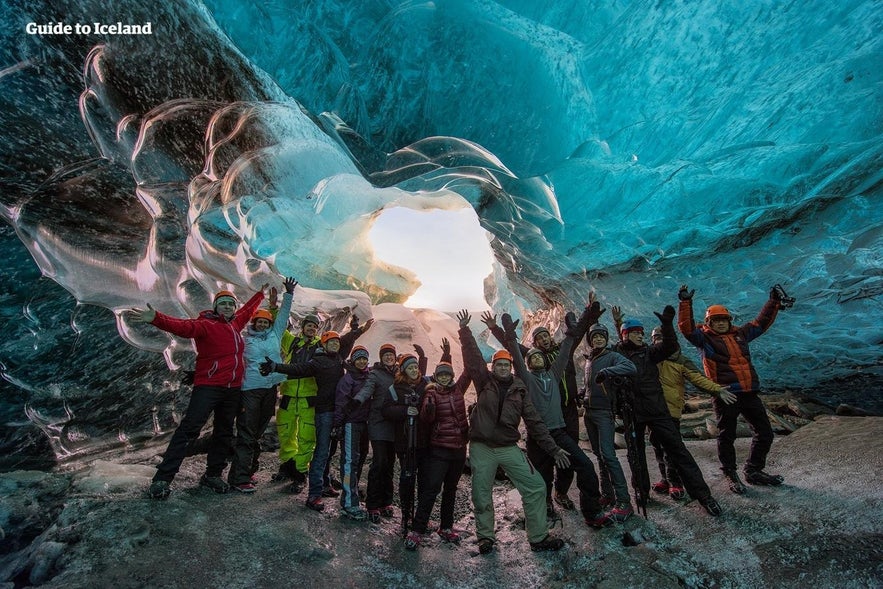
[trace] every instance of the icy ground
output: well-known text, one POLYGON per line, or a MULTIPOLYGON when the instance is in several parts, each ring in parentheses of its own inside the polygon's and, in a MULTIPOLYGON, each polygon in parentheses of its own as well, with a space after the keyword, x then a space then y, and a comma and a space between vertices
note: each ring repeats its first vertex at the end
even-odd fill
MULTIPOLYGON (((333 499, 322 515, 305 509, 301 497, 293 497, 268 480, 277 465, 272 454, 263 455, 259 491, 253 496, 213 494, 197 487, 204 457, 187 458, 168 502, 155 502, 144 496, 160 446, 94 462, 74 473, 13 472, 0 475, 2 528, 30 517, 35 540, 4 536, 5 556, 0 557, 1 579, 15 578, 15 588, 40 583, 46 588, 237 587, 470 587, 732 588, 775 587, 879 587, 883 581, 883 518, 879 477, 883 465, 883 417, 823 417, 786 437, 776 438, 769 470, 784 474, 787 484, 779 488, 752 488, 743 498, 730 494, 718 473, 713 440, 687 442, 726 512, 720 519, 709 518, 695 502, 680 504, 666 498, 653 499, 647 521, 634 516, 627 524, 597 531, 585 527, 575 512, 564 512, 562 534, 569 542, 560 553, 530 553, 521 525, 519 501, 509 486, 501 483, 496 492, 499 544, 490 556, 479 556, 470 535, 461 546, 444 545, 434 536, 414 554, 404 550, 393 519, 376 526, 339 519, 333 499), (625 532, 639 533, 646 541, 628 548, 622 542, 625 532), (19 552, 8 550, 17 542, 25 544, 19 552)), ((458 500, 458 528, 473 531, 468 498, 469 477, 464 475, 458 500)), ((738 439, 739 456, 746 455, 748 439, 738 439)))

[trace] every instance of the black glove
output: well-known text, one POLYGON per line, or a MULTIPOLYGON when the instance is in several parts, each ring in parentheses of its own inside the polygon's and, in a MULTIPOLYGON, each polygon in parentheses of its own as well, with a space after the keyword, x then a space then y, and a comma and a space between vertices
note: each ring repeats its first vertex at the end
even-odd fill
POLYGON ((585 404, 586 388, 580 388, 576 396, 576 403, 577 407, 581 407, 585 404))
POLYGON ((606 309, 602 309, 598 301, 594 301, 589 307, 587 313, 587 320, 588 326, 598 323, 599 319, 606 309))
POLYGON ((450 353, 451 349, 449 340, 447 338, 443 338, 442 341, 441 347, 443 355, 444 356, 450 356, 450 353))
POLYGON ((687 285, 682 285, 678 292, 678 296, 679 300, 684 301, 692 300, 695 293, 695 289, 689 290, 688 289, 687 285))
POLYGON ((515 330, 520 320, 513 321, 511 315, 507 313, 504 313, 501 318, 502 326, 504 330, 505 334, 507 340, 512 341, 517 341, 517 336, 515 330))
POLYGON ((579 335, 578 323, 574 312, 568 312, 565 316, 564 320, 566 328, 565 333, 566 336, 575 336, 579 335))
POLYGON ((466 309, 459 311, 456 316, 459 322, 459 326, 462 328, 467 327, 471 318, 471 317, 466 309))
POLYGON ((295 287, 299 284, 293 277, 288 277, 284 280, 283 285, 286 293, 293 295, 295 287))
POLYGON ((413 347, 419 359, 420 358, 425 358, 426 356, 424 350, 420 345, 414 344, 413 347))
POLYGON ((664 309, 662 314, 654 312, 654 313, 660 321, 662 325, 667 325, 672 326, 676 313, 674 307, 668 304, 664 309))
POLYGON ((355 330, 359 329, 360 322, 359 321, 358 317, 354 314, 353 314, 349 324, 351 329, 351 330, 355 330))
POLYGON ((340 426, 333 426, 330 433, 330 438, 333 440, 337 440, 339 441, 343 439, 343 428, 340 426))
POLYGON ((596 374, 595 381, 598 385, 602 383, 606 380, 607 376, 606 371, 603 369, 596 374))
POLYGON ((779 287, 777 288, 778 285, 771 287, 769 295, 770 300, 778 302, 782 301, 782 294, 779 287))
POLYGON ((276 363, 268 357, 265 356, 265 361, 259 365, 259 371, 262 376, 267 376, 275 371, 276 363))

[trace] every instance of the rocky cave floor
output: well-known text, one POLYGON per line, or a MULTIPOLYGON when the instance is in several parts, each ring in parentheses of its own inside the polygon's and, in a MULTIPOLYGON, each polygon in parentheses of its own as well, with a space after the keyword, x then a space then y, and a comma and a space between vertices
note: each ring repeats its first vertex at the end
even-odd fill
MULTIPOLYGON (((328 499, 323 514, 304 507, 305 493, 294 497, 269 478, 278 466, 273 453, 263 453, 257 493, 218 495, 197 486, 204 467, 204 455, 187 458, 167 501, 150 500, 145 492, 165 444, 102 456, 56 472, 16 471, 0 475, 1 589, 39 585, 48 588, 268 587, 295 584, 301 587, 526 587, 673 588, 826 587, 861 588, 883 586, 883 516, 880 472, 883 468, 883 417, 822 416, 790 435, 776 438, 768 470, 787 477, 782 487, 751 487, 744 497, 731 494, 718 470, 714 440, 687 441, 725 513, 719 519, 708 516, 696 501, 674 501, 665 496, 654 496, 646 519, 636 516, 623 524, 597 531, 585 526, 578 512, 563 512, 562 524, 553 531, 567 539, 567 546, 558 553, 531 553, 526 540, 518 495, 507 482, 499 482, 495 492, 499 544, 491 555, 479 555, 474 542, 468 475, 461 478, 456 527, 468 535, 459 546, 444 544, 433 534, 415 553, 404 550, 396 518, 374 525, 340 518, 336 500, 328 499), (639 538, 638 546, 627 546, 624 537, 639 538)), ((740 458, 746 456, 749 440, 741 437, 736 443, 740 458)))

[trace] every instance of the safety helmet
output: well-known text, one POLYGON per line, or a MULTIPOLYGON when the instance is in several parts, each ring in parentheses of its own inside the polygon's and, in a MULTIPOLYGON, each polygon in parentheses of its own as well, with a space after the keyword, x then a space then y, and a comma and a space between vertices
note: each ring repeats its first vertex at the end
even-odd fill
POLYGON ((529 366, 531 357, 537 354, 541 354, 543 357, 544 365, 545 367, 546 360, 544 352, 538 348, 530 348, 527 352, 524 357, 525 363, 529 366))
POLYGON ((213 302, 213 309, 215 309, 219 300, 223 298, 229 298, 236 302, 236 297, 231 291, 227 290, 221 290, 214 295, 213 302))
POLYGON ((728 321, 732 321, 732 317, 730 313, 726 307, 722 305, 712 305, 707 308, 705 318, 706 324, 713 317, 725 316, 728 321))
POLYGON ((442 374, 449 374, 452 378, 455 373, 453 367, 450 363, 446 362, 440 362, 435 369, 434 374, 436 377, 442 374))
POLYGON ((631 331, 635 330, 639 330, 644 331, 644 327, 640 320, 636 319, 627 319, 621 326, 620 330, 623 335, 627 335, 631 331))
POLYGON ((369 359, 369 352, 364 346, 358 345, 353 348, 349 357, 354 361, 360 358, 369 359))
POLYGON ((320 339, 320 343, 323 347, 329 340, 336 339, 340 340, 340 333, 333 331, 326 331, 321 335, 320 339))
POLYGON ((271 312, 265 309, 257 309, 253 314, 251 318, 251 323, 259 319, 265 319, 271 323, 275 320, 271 312))
POLYGON ((537 326, 532 332, 532 340, 536 340, 537 336, 542 333, 544 332, 550 335, 549 329, 544 326, 537 326))
POLYGON ((513 363, 513 358, 511 354, 507 350, 503 349, 504 350, 499 350, 494 353, 492 359, 492 364, 500 360, 505 360, 513 363))
POLYGON ((390 343, 385 343, 380 346, 379 352, 379 356, 382 357, 385 353, 390 352, 396 355, 396 349, 394 345, 390 343))
POLYGON ((411 364, 418 364, 418 358, 413 354, 407 353, 402 355, 398 358, 398 362, 399 368, 402 372, 411 364))
POLYGON ((301 329, 308 323, 314 323, 317 327, 321 324, 320 320, 318 316, 314 314, 308 314, 301 320, 301 329))
POLYGON ((609 333, 607 328, 602 324, 595 324, 590 327, 588 334, 588 342, 590 343, 595 334, 599 334, 604 335, 605 339, 609 340, 609 333))

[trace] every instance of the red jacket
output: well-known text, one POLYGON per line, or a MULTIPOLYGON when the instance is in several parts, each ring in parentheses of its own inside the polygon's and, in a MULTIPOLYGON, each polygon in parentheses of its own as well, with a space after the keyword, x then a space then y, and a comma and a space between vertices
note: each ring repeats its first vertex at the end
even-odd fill
POLYGON ((183 338, 190 338, 194 340, 197 353, 194 378, 194 386, 209 386, 235 388, 241 387, 245 369, 243 358, 244 342, 240 332, 248 323, 253 313, 264 299, 263 292, 258 292, 236 312, 230 321, 213 311, 202 311, 197 319, 180 319, 157 312, 152 324, 162 330, 183 338))
POLYGON ((693 318, 691 301, 681 301, 679 305, 678 325, 682 334, 699 350, 707 377, 716 383, 726 387, 733 393, 744 391, 760 391, 759 379, 751 360, 748 343, 763 334, 774 322, 779 308, 778 301, 769 299, 756 318, 742 326, 730 326, 730 330, 723 334, 716 333, 707 325, 696 325, 693 318))
POLYGON ((446 387, 441 387, 440 391, 435 393, 429 391, 425 392, 420 413, 420 420, 430 426, 430 446, 457 450, 466 448, 468 440, 469 425, 465 405, 464 392, 471 382, 468 374, 463 374, 456 382, 452 382, 446 387))

